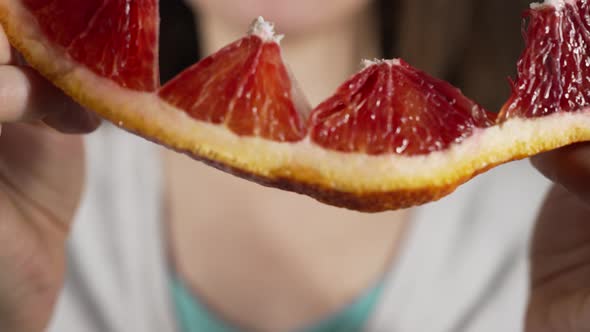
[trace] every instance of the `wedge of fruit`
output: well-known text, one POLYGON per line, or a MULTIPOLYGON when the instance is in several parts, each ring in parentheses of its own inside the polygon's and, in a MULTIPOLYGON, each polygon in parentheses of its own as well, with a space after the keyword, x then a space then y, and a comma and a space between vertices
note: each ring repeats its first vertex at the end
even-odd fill
POLYGON ((576 142, 590 140, 590 116, 587 103, 590 99, 590 61, 588 57, 590 4, 586 1, 548 1, 531 8, 527 48, 518 66, 519 72, 512 97, 503 108, 498 118, 461 94, 459 90, 416 69, 401 60, 367 62, 363 70, 341 86, 336 93, 311 111, 283 63, 279 43, 281 36, 276 36, 272 25, 258 18, 249 35, 195 64, 163 87, 159 87, 157 66, 158 18, 156 0, 0 0, 0 20, 13 45, 23 53, 29 63, 78 101, 123 128, 221 169, 262 184, 306 194, 326 203, 362 211, 379 211, 409 207, 441 198, 472 177, 496 165, 576 142))

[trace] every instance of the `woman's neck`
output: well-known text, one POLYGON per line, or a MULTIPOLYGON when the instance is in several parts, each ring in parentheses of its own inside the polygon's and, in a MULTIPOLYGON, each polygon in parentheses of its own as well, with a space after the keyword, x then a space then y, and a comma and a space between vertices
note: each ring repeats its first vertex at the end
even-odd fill
MULTIPOLYGON (((287 35, 281 43, 285 60, 312 105, 316 105, 333 93, 338 86, 349 76, 359 69, 360 60, 364 58, 371 59, 379 56, 379 46, 372 7, 363 12, 318 29, 314 29, 313 33, 304 33, 287 35)), ((225 20, 212 14, 201 15, 199 29, 203 52, 207 55, 213 53, 232 41, 243 36, 248 27, 238 26, 230 24, 225 20)), ((276 28, 280 32, 280 25, 276 28)))

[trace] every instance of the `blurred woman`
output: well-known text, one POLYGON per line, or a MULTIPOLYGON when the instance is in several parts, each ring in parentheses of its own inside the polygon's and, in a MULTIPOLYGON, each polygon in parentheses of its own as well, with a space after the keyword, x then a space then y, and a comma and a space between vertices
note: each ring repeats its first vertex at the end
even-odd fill
MULTIPOLYGON (((367 215, 322 205, 307 197, 262 187, 218 171, 127 134, 107 124, 85 139, 86 167, 82 164, 83 151, 78 138, 60 136, 37 125, 5 124, 0 142, 0 304, 0 331, 41 331, 49 325, 49 332, 108 331, 409 331, 523 331, 528 291, 527 240, 549 184, 525 162, 516 162, 482 175, 442 201, 411 210, 367 215), (65 259, 62 247, 72 227, 65 259)), ((316 105, 357 69, 360 58, 403 57, 412 64, 461 87, 466 94, 494 111, 509 94, 506 76, 511 75, 522 44, 519 32, 520 16, 526 1, 412 0, 403 1, 335 0, 318 1, 306 0, 192 0, 185 3, 162 0, 162 76, 166 81, 201 57, 242 36, 252 18, 259 15, 277 23, 279 31, 288 34, 282 45, 286 59, 309 99, 316 105)), ((63 132, 87 132, 95 128, 95 118, 72 103, 26 67, 18 66, 17 55, 0 42, 1 80, 17 90, 1 112, 0 123, 37 119, 63 132)), ((567 204, 569 213, 562 218, 572 223, 588 217, 585 206, 568 193, 558 192, 544 205, 535 247, 552 248, 554 239, 543 234, 555 232, 556 210, 567 204)), ((530 297, 528 330, 577 331, 571 321, 576 302, 561 307, 548 323, 548 309, 556 298, 534 297, 530 297)), ((563 160, 554 154, 538 159, 539 167, 575 192, 587 190, 587 184, 564 181, 563 160)), ((570 165, 578 165, 577 178, 590 179, 589 157, 569 158, 570 165)), ((559 264, 545 268, 541 259, 533 268, 533 280, 561 271, 559 264)), ((576 156, 589 153, 587 146, 558 153, 576 156)))

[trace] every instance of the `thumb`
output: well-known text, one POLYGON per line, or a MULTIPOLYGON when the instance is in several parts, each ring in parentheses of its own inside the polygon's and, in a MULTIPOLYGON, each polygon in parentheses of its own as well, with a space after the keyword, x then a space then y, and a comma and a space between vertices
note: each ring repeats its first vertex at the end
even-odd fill
POLYGON ((547 197, 538 217, 532 243, 530 255, 531 267, 531 293, 527 316, 527 332, 575 332, 590 331, 590 145, 586 143, 571 146, 544 154, 533 158, 532 162, 541 172, 556 184, 547 197))

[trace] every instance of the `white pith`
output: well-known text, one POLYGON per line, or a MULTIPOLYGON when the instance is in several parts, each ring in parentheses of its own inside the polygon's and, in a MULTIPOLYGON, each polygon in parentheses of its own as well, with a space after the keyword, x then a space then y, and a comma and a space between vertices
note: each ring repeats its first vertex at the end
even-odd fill
POLYGON ((285 36, 281 34, 276 34, 274 24, 270 22, 266 21, 260 16, 252 23, 249 34, 259 36, 263 41, 268 42, 274 42, 279 43, 285 36))
POLYGON ((545 0, 544 2, 540 3, 533 3, 529 6, 533 9, 536 9, 548 6, 552 6, 558 10, 562 10, 564 8, 566 4, 570 4, 573 5, 578 0, 545 0))
MULTIPOLYGON (((151 125, 149 136, 160 141, 181 136, 183 140, 173 148, 187 151, 262 177, 283 177, 337 190, 351 192, 382 192, 419 189, 427 187, 452 185, 490 166, 543 151, 563 146, 576 141, 590 140, 590 109, 574 113, 563 113, 535 119, 512 119, 502 125, 475 132, 470 138, 443 151, 421 156, 409 157, 397 155, 370 156, 362 153, 343 153, 326 149, 315 144, 308 139, 295 143, 280 143, 254 137, 239 137, 224 127, 195 120, 182 111, 172 107, 153 94, 130 91, 94 74, 65 57, 62 51, 54 48, 44 38, 35 24, 21 26, 17 23, 24 18, 34 22, 33 18, 18 0, 0 0, 0 11, 7 13, 8 26, 19 26, 22 42, 22 46, 35 55, 40 67, 52 69, 46 75, 58 78, 64 87, 71 91, 82 91, 84 95, 76 95, 79 101, 94 105, 108 105, 108 110, 102 110, 103 115, 110 110, 117 110, 117 114, 151 125), (108 95, 108 101, 100 99, 108 95)), ((116 119, 118 125, 135 132, 143 127, 126 123, 124 119, 116 119)), ((275 38, 262 22, 259 32, 270 38, 275 38)))
POLYGON ((400 63, 400 59, 375 59, 371 60, 367 59, 363 59, 361 63, 361 68, 365 69, 371 66, 385 63, 391 66, 398 66, 402 63, 400 63))
POLYGON ((151 119, 163 131, 174 131, 175 135, 190 138, 191 142, 180 148, 192 151, 199 151, 205 155, 214 154, 220 157, 221 161, 243 166, 259 175, 271 177, 282 170, 297 169, 312 171, 335 188, 354 191, 385 191, 397 189, 417 189, 427 184, 441 186, 457 181, 458 168, 476 172, 488 166, 510 160, 523 151, 533 154, 544 147, 542 142, 554 142, 558 147, 569 143, 572 136, 580 134, 590 140, 590 111, 584 112, 558 114, 539 119, 513 119, 502 125, 475 132, 470 138, 443 151, 421 156, 408 157, 397 155, 370 156, 362 153, 345 153, 329 150, 319 146, 307 139, 297 143, 280 143, 254 137, 239 137, 225 127, 195 120, 182 111, 174 108, 153 95, 126 91, 114 92, 115 84, 93 77, 84 69, 78 69, 71 73, 72 77, 80 77, 81 84, 93 86, 98 95, 108 95, 111 106, 139 114, 142 118, 151 119))

